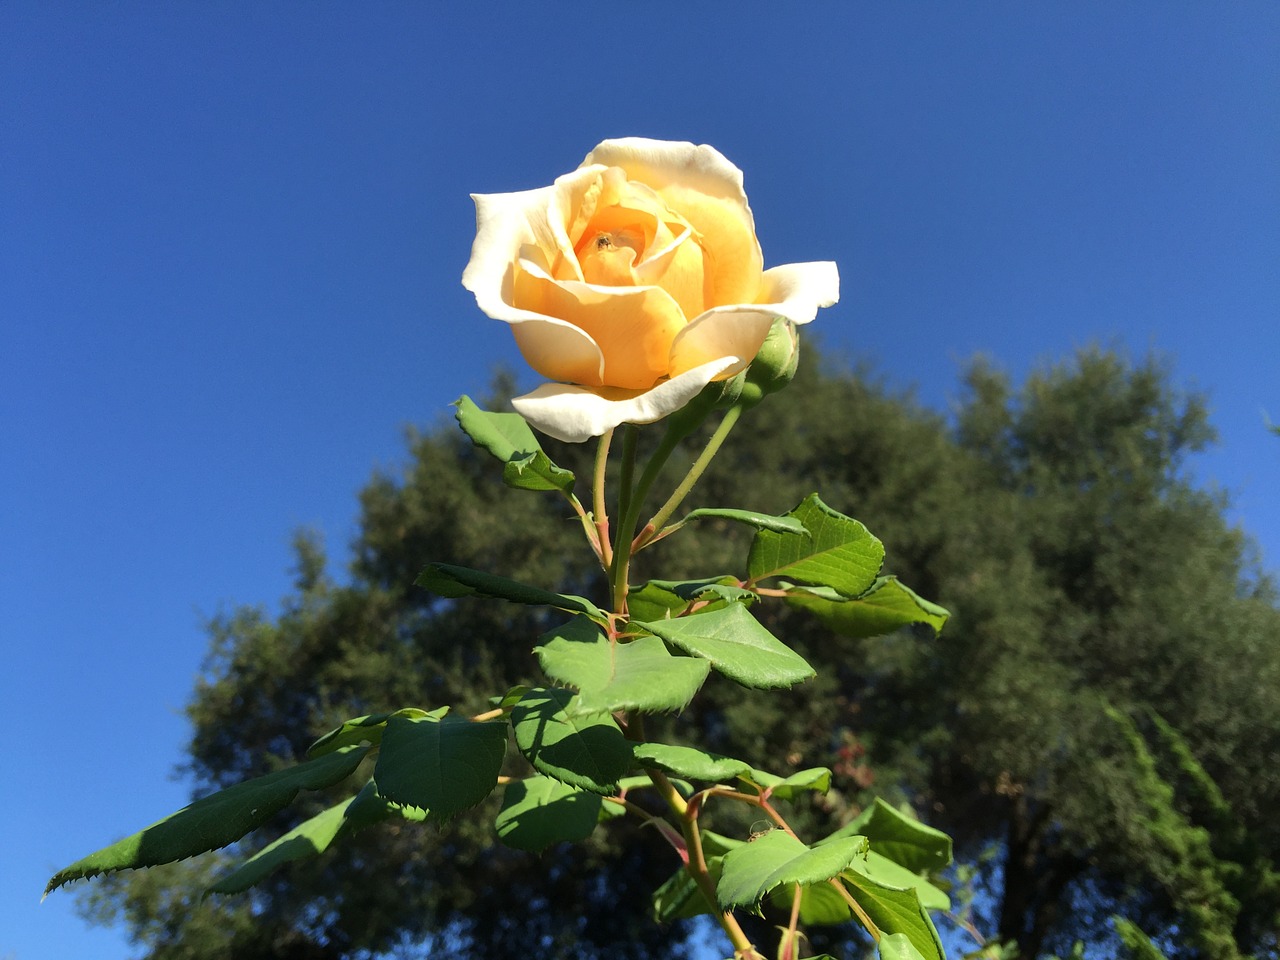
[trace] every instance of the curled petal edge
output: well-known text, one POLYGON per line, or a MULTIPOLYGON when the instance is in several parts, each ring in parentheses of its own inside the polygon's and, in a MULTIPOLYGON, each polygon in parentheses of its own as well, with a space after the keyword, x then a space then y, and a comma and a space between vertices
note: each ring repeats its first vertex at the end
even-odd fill
POLYGON ((839 299, 839 275, 835 262, 821 261, 778 266, 763 272, 762 303, 715 307, 696 317, 677 334, 672 346, 671 370, 678 374, 707 362, 707 358, 734 355, 745 358, 729 374, 735 374, 748 365, 758 351, 774 320, 779 316, 801 325, 815 320, 817 309, 833 305, 839 299))
POLYGON ((706 386, 726 371, 743 363, 737 356, 729 356, 708 362, 645 391, 631 391, 607 388, 592 389, 572 384, 547 383, 511 402, 517 412, 537 430, 562 441, 579 443, 601 435, 623 423, 650 423, 661 419, 684 407, 706 386))

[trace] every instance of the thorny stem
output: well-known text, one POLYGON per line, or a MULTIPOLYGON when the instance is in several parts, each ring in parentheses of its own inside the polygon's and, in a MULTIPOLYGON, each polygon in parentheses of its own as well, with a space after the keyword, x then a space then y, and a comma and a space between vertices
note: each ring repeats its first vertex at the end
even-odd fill
POLYGON ((597 552, 603 566, 608 570, 612 563, 612 547, 609 536, 609 521, 605 498, 605 470, 614 430, 610 429, 601 436, 598 444, 593 479, 593 511, 596 539, 598 546, 597 552))
POLYGON ((881 938, 881 932, 879 928, 871 919, 858 902, 838 879, 832 878, 826 882, 832 885, 849 906, 875 942, 879 942, 881 938))
POLYGON ((803 888, 797 883, 793 895, 793 901, 788 926, 784 938, 779 960, 795 960, 798 934, 800 912, 803 895, 803 888))
POLYGON ((624 444, 623 475, 619 511, 621 518, 615 537, 610 577, 613 589, 614 613, 625 615, 628 584, 629 563, 634 550, 632 543, 645 498, 666 462, 679 444, 681 435, 668 428, 632 490, 630 481, 634 466, 636 427, 628 425, 624 444), (629 453, 632 470, 627 470, 629 453))
MULTIPOLYGON (((635 499, 637 491, 633 490, 633 482, 638 432, 634 425, 628 424, 624 431, 618 502, 618 514, 622 525, 619 530, 625 529, 627 516, 632 512, 631 502, 635 499)), ((609 574, 613 612, 623 616, 626 611, 627 580, 630 552, 621 546, 630 539, 629 533, 626 541, 619 535, 613 545, 609 574)))
MULTIPOLYGON (((700 831, 697 822, 697 806, 691 807, 678 792, 664 773, 655 769, 646 770, 658 791, 680 822, 688 853, 684 869, 698 886, 701 893, 714 909, 717 904, 715 882, 711 876, 703 851, 700 831)), ((717 911, 716 917, 734 947, 735 955, 747 960, 765 960, 754 947, 731 911, 717 911)))

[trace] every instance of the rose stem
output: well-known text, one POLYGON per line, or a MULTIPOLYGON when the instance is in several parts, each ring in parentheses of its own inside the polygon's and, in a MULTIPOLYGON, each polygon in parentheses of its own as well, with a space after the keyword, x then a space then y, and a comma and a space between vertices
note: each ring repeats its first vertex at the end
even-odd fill
MULTIPOLYGON (((620 470, 617 512, 620 522, 624 522, 634 495, 633 483, 638 431, 634 425, 626 424, 623 435, 623 449, 620 470)), ((608 576, 614 612, 620 615, 625 614, 626 584, 628 552, 616 548, 623 542, 620 537, 614 544, 608 576)))
POLYGON ((601 562, 607 571, 612 563, 612 547, 609 537, 609 520, 607 512, 605 496, 605 470, 613 433, 611 428, 601 436, 598 446, 593 479, 593 509, 601 562))
POLYGON ((658 532, 692 489, 718 451, 739 418, 744 408, 740 405, 735 405, 728 410, 700 455, 671 496, 647 524, 646 529, 658 532))

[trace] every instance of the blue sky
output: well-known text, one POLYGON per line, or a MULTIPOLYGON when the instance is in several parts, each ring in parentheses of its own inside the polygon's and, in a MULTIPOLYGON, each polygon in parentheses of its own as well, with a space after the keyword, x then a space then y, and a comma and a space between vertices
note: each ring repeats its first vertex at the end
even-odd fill
POLYGON ((1092 342, 1166 354, 1179 383, 1207 391, 1223 444, 1191 465, 1200 481, 1232 492, 1232 517, 1258 539, 1266 568, 1280 570, 1280 440, 1265 434, 1263 410, 1280 418, 1280 8, 1273 3, 690 4, 106 4, 12 0, 0 5, 0 288, 0 698, 11 733, 10 770, 0 790, 0 958, 127 957, 120 933, 84 928, 64 891, 37 905, 43 882, 59 866, 180 806, 187 786, 170 778, 188 732, 180 715, 204 655, 203 618, 241 602, 273 605, 288 590, 289 536, 300 524, 322 530, 338 562, 353 531, 356 492, 374 470, 402 462, 404 424, 440 422, 459 393, 483 393, 495 363, 520 364, 505 325, 483 317, 458 282, 475 229, 469 195, 549 184, 604 137, 638 135, 712 143, 743 169, 767 264, 834 258, 842 269, 842 301, 817 321, 827 346, 873 361, 888 381, 945 410, 964 360, 982 350, 1016 376, 1092 342))

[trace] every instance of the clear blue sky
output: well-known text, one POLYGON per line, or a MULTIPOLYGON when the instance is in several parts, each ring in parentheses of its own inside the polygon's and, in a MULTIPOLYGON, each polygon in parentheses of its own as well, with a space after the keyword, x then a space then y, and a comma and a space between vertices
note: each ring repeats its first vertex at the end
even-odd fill
POLYGON ((169 779, 187 733, 181 713, 204 653, 203 618, 240 602, 272 605, 288 590, 289 534, 300 524, 322 530, 339 562, 353 530, 356 492, 375 468, 401 462, 403 424, 436 422, 460 392, 483 393, 495 362, 520 363, 505 326, 482 316, 458 283, 475 228, 469 194, 544 186, 607 136, 640 135, 712 143, 744 170, 767 263, 836 259, 844 297, 817 321, 828 345, 874 361, 889 381, 944 409, 964 358, 983 350, 1016 375, 1091 342, 1168 353, 1178 381, 1208 391, 1223 445, 1193 465, 1200 480, 1233 491, 1233 518, 1259 538, 1267 568, 1280 570, 1280 439, 1265 434, 1263 410, 1280 420, 1280 12, 1276 3, 593 3, 85 3, 8 0, 0 5, 0 695, 11 736, 0 801, 0 959, 121 958, 130 952, 118 933, 85 930, 66 891, 36 902, 50 872, 182 804, 187 786, 169 779))

